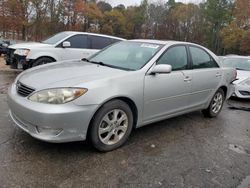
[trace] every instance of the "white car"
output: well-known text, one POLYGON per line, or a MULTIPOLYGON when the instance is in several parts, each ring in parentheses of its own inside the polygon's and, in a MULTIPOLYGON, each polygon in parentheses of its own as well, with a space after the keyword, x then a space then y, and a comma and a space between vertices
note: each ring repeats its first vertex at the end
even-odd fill
POLYGON ((250 98, 250 57, 242 56, 228 56, 224 57, 221 57, 222 62, 223 66, 228 67, 232 67, 237 69, 237 79, 238 80, 234 81, 235 87, 235 91, 233 94, 233 96, 240 98, 250 98))
POLYGON ((25 69, 48 63, 67 60, 87 58, 102 49, 116 42, 122 41, 126 39, 106 35, 90 33, 66 31, 57 34, 41 42, 22 43, 9 46, 9 51, 6 58, 6 63, 10 64, 12 68, 23 68, 25 69))

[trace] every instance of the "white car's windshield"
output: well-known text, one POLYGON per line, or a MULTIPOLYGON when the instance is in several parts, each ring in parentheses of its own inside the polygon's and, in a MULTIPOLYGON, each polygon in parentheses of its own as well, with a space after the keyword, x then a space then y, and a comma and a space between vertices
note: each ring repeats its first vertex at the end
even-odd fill
POLYGON ((239 70, 243 70, 250 71, 250 58, 226 58, 225 60, 224 58, 223 64, 224 66, 229 67, 235 68, 239 70))
POLYGON ((162 45, 158 44, 146 43, 141 42, 123 41, 125 42, 120 42, 107 48, 104 50, 93 56, 89 61, 98 63, 112 67, 114 67, 127 70, 139 70, 161 49, 162 45))
POLYGON ((49 44, 55 44, 62 40, 66 37, 70 35, 71 34, 66 32, 63 32, 59 33, 50 37, 47 39, 43 41, 42 42, 42 43, 49 44))

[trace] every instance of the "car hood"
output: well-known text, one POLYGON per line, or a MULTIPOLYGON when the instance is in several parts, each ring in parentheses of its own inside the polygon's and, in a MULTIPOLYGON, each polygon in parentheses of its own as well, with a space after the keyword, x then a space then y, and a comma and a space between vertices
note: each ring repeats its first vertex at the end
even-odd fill
POLYGON ((24 49, 39 48, 44 48, 51 47, 54 45, 47 44, 36 42, 31 42, 27 43, 22 43, 10 45, 9 48, 14 49, 24 49))
POLYGON ((17 79, 17 80, 26 85, 35 89, 42 89, 58 87, 72 87, 89 82, 105 79, 110 79, 116 76, 120 76, 127 73, 127 71, 112 68, 94 64, 85 62, 78 60, 74 60, 76 61, 71 61, 59 62, 48 65, 39 66, 35 68, 30 69, 22 73, 17 79))
POLYGON ((250 77, 250 71, 238 70, 237 71, 237 80, 233 83, 237 84, 250 77))

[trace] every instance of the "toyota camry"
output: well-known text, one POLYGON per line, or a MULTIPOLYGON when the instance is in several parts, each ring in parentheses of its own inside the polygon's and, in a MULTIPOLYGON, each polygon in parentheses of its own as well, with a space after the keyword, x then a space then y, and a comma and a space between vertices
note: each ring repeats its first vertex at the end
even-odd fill
POLYGON ((231 83, 235 78, 235 70, 231 68, 221 67, 218 57, 209 50, 199 45, 184 42, 147 40, 133 40, 120 42, 108 47, 89 58, 75 61, 48 64, 25 71, 18 76, 8 91, 8 100, 10 116, 17 126, 35 138, 49 142, 69 142, 90 139, 94 147, 101 151, 108 151, 118 148, 126 142, 133 129, 158 121, 193 111, 201 110, 206 117, 215 117, 220 113, 224 101, 233 93, 233 87, 231 83))

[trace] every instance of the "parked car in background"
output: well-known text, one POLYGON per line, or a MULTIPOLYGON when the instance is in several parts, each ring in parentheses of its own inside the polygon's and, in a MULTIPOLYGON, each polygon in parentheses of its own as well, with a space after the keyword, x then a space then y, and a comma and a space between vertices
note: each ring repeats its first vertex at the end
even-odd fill
POLYGON ((222 68, 218 61, 218 57, 206 48, 192 43, 169 41, 143 40, 131 40, 117 43, 93 55, 90 59, 76 60, 69 63, 61 62, 45 65, 25 71, 18 76, 8 92, 8 102, 10 109, 10 117, 19 127, 34 137, 38 139, 50 142, 64 142, 85 140, 88 135, 94 146, 101 151, 109 151, 117 148, 124 144, 133 129, 158 121, 193 111, 202 110, 205 116, 214 117, 220 113, 224 100, 231 96, 233 88, 232 82, 235 78, 236 69, 230 68, 222 68))
POLYGON ((231 67, 236 69, 237 71, 237 79, 238 80, 234 81, 235 87, 235 91, 233 94, 233 96, 240 98, 250 98, 250 57, 242 56, 223 56, 225 57, 221 57, 222 65, 226 67, 231 67))
POLYGON ((5 61, 6 65, 10 65, 8 61, 6 61, 6 59, 10 51, 9 48, 10 45, 13 45, 21 42, 23 41, 15 40, 5 40, 5 42, 3 46, 5 53, 5 61))
POLYGON ((122 41, 126 39, 106 35, 90 33, 66 31, 57 34, 41 42, 23 43, 9 46, 9 50, 10 52, 6 60, 10 64, 12 64, 12 68, 21 68, 25 69, 36 66, 58 61, 74 59, 79 59, 86 58, 92 55, 97 52, 101 49, 106 47, 116 42, 122 41))
POLYGON ((0 39, 0 55, 1 57, 3 53, 5 55, 7 52, 7 47, 9 46, 10 42, 11 41, 7 40, 0 39))

